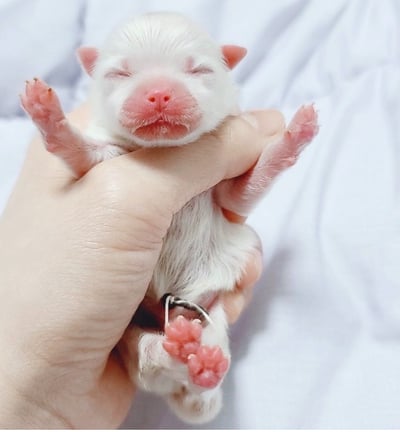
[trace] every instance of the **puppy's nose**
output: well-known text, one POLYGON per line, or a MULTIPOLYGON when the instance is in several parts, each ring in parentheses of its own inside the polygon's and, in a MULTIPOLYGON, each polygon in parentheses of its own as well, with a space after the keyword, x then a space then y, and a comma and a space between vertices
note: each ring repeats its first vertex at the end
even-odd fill
POLYGON ((159 90, 161 89, 155 89, 148 93, 146 96, 147 103, 151 105, 155 110, 160 112, 164 110, 168 105, 172 97, 172 92, 168 89, 159 90))

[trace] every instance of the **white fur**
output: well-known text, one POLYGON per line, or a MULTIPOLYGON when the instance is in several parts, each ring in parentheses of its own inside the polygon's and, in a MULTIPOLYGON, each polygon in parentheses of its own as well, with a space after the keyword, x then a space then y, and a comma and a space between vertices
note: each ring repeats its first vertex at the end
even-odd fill
MULTIPOLYGON (((237 104, 236 91, 223 60, 220 47, 190 21, 177 14, 150 14, 134 19, 115 31, 100 51, 93 75, 91 98, 94 119, 89 132, 93 138, 113 142, 128 151, 140 146, 159 145, 178 145, 192 142, 204 133, 213 129, 227 116, 234 112, 237 104), (151 143, 132 138, 119 123, 118 116, 125 99, 145 79, 152 75, 172 77, 181 81, 198 103, 202 116, 200 126, 189 135, 174 141, 161 140, 151 143), (195 63, 205 65, 213 69, 214 73, 201 77, 188 75, 184 70, 184 62, 188 56, 193 56, 195 63), (126 57, 133 74, 132 78, 108 79, 104 77, 109 70, 119 66, 126 57)), ((212 191, 207 191, 190 201, 174 218, 166 237, 149 289, 149 294, 158 298, 169 292, 195 302, 204 292, 232 290, 242 273, 244 264, 257 243, 255 236, 246 226, 229 223, 213 202, 212 191)), ((141 388, 163 395, 177 415, 186 421, 197 423, 211 420, 220 410, 222 402, 220 387, 205 391, 190 384, 185 367, 171 358, 162 347, 163 335, 144 332, 138 329, 129 329, 125 338, 125 354, 131 374, 141 388), (132 363, 135 342, 139 344, 137 364, 132 363)), ((222 307, 219 303, 210 313, 216 327, 208 325, 203 333, 203 343, 220 346, 229 358, 229 348, 225 315, 222 307)))

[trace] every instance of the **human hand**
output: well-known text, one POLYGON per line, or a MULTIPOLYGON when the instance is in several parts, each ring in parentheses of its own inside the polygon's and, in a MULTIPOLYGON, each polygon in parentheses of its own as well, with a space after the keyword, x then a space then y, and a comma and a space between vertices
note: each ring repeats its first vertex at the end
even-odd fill
MULTIPOLYGON (((281 133, 283 127, 282 116, 274 111, 264 111, 244 118, 231 118, 213 134, 201 139, 197 143, 178 148, 140 150, 99 164, 79 180, 75 180, 61 161, 45 151, 39 139, 32 143, 20 176, 0 222, 0 244, 7 245, 0 250, 0 290, 2 301, 0 307, 0 346, 2 353, 0 360, 0 379, 3 385, 0 400, 0 426, 5 427, 39 427, 110 428, 119 426, 126 414, 132 401, 134 389, 114 349, 145 293, 172 217, 189 199, 225 179, 240 175, 254 164, 270 136, 281 133)), ((246 273, 236 290, 225 302, 230 320, 236 319, 244 304, 234 307, 234 299, 246 297, 259 273, 260 264, 249 264, 246 273)), ((85 127, 88 115, 84 106, 70 117, 77 127, 85 127)))

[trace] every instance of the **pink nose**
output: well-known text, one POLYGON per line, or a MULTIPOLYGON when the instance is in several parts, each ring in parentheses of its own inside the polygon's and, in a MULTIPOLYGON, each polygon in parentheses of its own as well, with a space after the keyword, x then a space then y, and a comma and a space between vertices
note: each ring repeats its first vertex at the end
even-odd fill
POLYGON ((155 110, 160 111, 164 110, 167 106, 171 99, 172 98, 171 91, 167 90, 153 90, 146 95, 147 101, 155 110))

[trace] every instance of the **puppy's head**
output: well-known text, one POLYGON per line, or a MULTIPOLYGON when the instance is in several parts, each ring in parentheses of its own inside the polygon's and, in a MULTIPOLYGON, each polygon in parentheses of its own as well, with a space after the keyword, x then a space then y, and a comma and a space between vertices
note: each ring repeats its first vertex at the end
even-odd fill
POLYGON ((96 120, 115 135, 142 146, 157 146, 180 145, 196 140, 202 134, 213 129, 228 115, 236 110, 236 90, 229 73, 230 69, 244 57, 246 49, 234 46, 218 46, 208 35, 189 20, 181 15, 166 13, 155 13, 145 15, 129 21, 114 32, 100 50, 90 47, 81 47, 78 52, 82 65, 93 78, 93 87, 92 96, 96 120))

